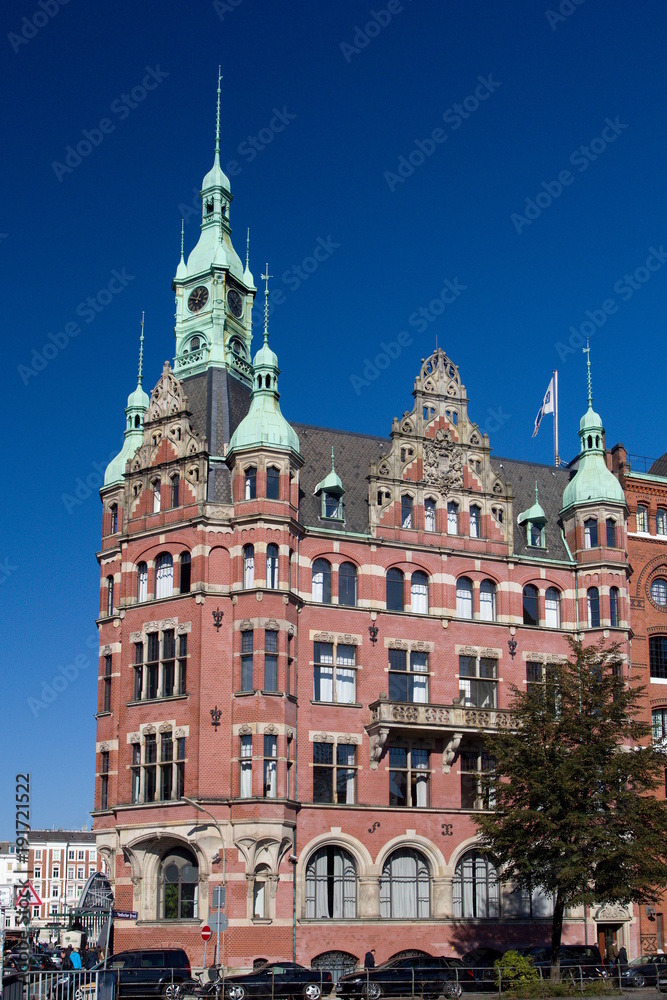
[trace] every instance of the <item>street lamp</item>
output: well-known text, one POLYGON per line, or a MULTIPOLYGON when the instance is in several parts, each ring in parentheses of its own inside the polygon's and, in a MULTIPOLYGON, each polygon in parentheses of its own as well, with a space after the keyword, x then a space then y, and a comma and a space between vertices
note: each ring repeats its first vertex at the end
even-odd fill
MULTIPOLYGON (((186 802, 191 805, 197 810, 204 813, 211 818, 216 828, 220 838, 222 853, 222 863, 223 867, 222 876, 223 887, 226 887, 226 860, 225 841, 219 823, 214 815, 198 801, 182 795, 182 801, 186 802)), ((220 925, 219 921, 220 915, 218 910, 218 915, 216 953, 216 967, 219 963, 219 956, 220 950, 219 946, 220 934, 220 925)), ((224 928, 222 932, 223 938, 223 946, 222 950, 223 956, 223 969, 224 967, 224 928)))

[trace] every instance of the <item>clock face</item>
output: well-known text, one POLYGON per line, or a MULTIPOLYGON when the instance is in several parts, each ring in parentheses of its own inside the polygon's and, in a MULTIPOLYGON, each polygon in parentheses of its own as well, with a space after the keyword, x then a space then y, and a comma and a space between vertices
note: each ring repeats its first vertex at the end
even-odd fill
POLYGON ((227 298, 227 303, 231 312, 235 317, 240 318, 243 312, 243 301, 240 294, 233 288, 228 291, 227 298))
POLYGON ((191 312, 198 312, 203 308, 208 300, 209 293, 205 286, 198 286, 193 290, 188 299, 188 307, 191 312))

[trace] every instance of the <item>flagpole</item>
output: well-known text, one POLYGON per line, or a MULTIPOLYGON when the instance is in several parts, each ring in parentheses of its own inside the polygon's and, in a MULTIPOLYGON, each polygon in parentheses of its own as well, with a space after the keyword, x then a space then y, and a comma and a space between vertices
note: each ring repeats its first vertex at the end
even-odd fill
POLYGON ((555 466, 559 468, 560 462, 558 432, 558 371, 553 369, 554 383, 554 446, 555 466))

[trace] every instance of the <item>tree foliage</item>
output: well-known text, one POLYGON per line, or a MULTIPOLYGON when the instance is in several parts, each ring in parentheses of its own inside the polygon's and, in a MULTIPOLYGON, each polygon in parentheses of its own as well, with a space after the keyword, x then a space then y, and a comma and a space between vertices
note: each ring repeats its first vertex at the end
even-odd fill
POLYGON ((511 704, 516 724, 512 731, 494 733, 485 738, 485 748, 496 764, 487 780, 495 797, 495 811, 478 816, 482 845, 497 858, 500 876, 532 891, 538 888, 554 897, 551 963, 557 970, 564 909, 582 904, 648 902, 660 894, 667 883, 667 804, 654 798, 654 792, 663 779, 667 759, 660 749, 647 744, 651 726, 641 719, 645 690, 631 682, 625 671, 619 645, 584 646, 572 639, 572 657, 566 662, 548 667, 543 684, 528 684, 525 691, 513 687, 511 704))

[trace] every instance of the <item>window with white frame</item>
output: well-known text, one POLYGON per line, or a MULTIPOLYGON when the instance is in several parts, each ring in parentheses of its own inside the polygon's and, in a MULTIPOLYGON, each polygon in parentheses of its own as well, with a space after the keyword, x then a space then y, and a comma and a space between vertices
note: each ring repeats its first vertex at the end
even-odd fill
POLYGON ((466 707, 497 709, 498 662, 496 658, 476 655, 459 655, 459 696, 466 707))
POLYGON ((318 603, 331 604, 331 565, 326 559, 317 559, 313 562, 312 569, 312 600, 318 603))
POLYGON ((380 917, 386 919, 427 919, 430 915, 430 871, 428 862, 422 853, 411 848, 401 848, 392 852, 383 864, 380 882, 380 917))
POLYGON ((245 590, 254 587, 254 545, 248 544, 243 547, 243 586, 245 590))
POLYGON ((268 544, 266 552, 266 584, 268 589, 278 589, 279 575, 279 550, 277 545, 273 544, 268 544))
POLYGON ((252 757, 253 753, 252 738, 252 734, 240 735, 240 751, 239 768, 240 772, 239 789, 239 797, 246 798, 252 797, 253 792, 252 785, 252 757))
POLYGON ((314 701, 344 704, 354 704, 356 700, 356 646, 350 644, 322 642, 316 641, 314 645, 314 701))
POLYGON ((389 666, 388 679, 388 701, 407 702, 424 704, 428 703, 428 652, 411 651, 408 655, 408 650, 398 649, 388 649, 389 666))
POLYGON ((456 587, 456 609, 458 618, 467 618, 471 619, 473 615, 473 588, 472 581, 466 577, 462 577, 457 580, 456 587))
POLYGON ((653 743, 662 743, 667 737, 667 708, 661 707, 652 710, 652 739, 653 743))
POLYGON ((470 538, 481 538, 481 508, 477 505, 470 505, 469 511, 470 533, 470 538))
POLYGON ((155 479, 151 484, 152 490, 152 512, 155 513, 160 512, 161 508, 161 484, 159 479, 155 479))
POLYGON ((324 742, 313 742, 313 801, 318 803, 355 804, 355 793, 357 764, 356 757, 356 744, 324 742))
POLYGON ((420 571, 414 571, 411 577, 411 609, 412 613, 428 614, 429 606, 429 591, 428 578, 426 574, 420 571))
POLYGON ((146 562, 140 562, 137 567, 137 602, 144 602, 147 600, 148 592, 147 588, 148 582, 148 568, 146 562))
POLYGON ((545 598, 545 627, 560 628, 561 621, 560 598, 560 593, 555 587, 550 587, 546 589, 545 598))
POLYGON ((638 505, 636 511, 636 532, 648 533, 648 508, 644 505, 638 505))
POLYGON ((424 501, 425 530, 431 532, 436 532, 436 502, 434 499, 426 497, 424 501))
POLYGON ((658 508, 656 512, 656 531, 658 535, 667 535, 667 510, 663 508, 658 508))
POLYGON ((173 593, 173 556, 169 553, 162 553, 156 558, 155 569, 156 580, 155 587, 155 595, 156 599, 171 597, 173 593))
POLYGON ((660 577, 655 577, 650 584, 650 594, 653 601, 658 605, 662 607, 667 606, 667 580, 660 577))
POLYGON ((264 734, 264 760, 263 781, 264 797, 269 798, 273 798, 277 797, 277 736, 264 734))
POLYGON ((480 620, 485 621, 492 622, 496 620, 496 586, 493 581, 486 579, 481 582, 480 587, 480 620))
POLYGON ((454 535, 458 534, 458 525, 459 509, 458 504, 454 501, 449 501, 447 504, 447 534, 454 535))
POLYGON ((305 915, 307 919, 351 919, 356 917, 357 876, 355 863, 351 855, 345 850, 335 845, 326 845, 312 854, 306 863, 305 896, 305 915))

